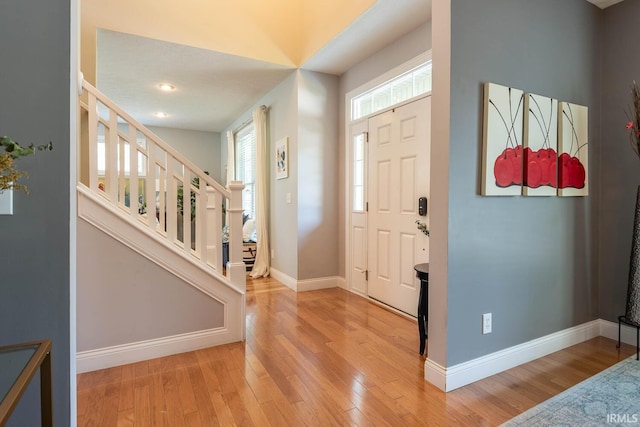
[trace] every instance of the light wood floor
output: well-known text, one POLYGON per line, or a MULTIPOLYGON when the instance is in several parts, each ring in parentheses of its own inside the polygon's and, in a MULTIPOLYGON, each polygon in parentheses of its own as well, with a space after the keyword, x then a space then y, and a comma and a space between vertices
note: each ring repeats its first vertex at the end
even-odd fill
POLYGON ((85 426, 306 426, 446 426, 495 426, 625 358, 634 353, 635 348, 625 345, 618 351, 613 340, 597 338, 507 371, 446 394, 423 380, 424 358, 418 354, 417 323, 392 313, 344 290, 336 289, 297 293, 270 279, 247 280, 247 336, 246 341, 78 375, 78 426, 85 426))

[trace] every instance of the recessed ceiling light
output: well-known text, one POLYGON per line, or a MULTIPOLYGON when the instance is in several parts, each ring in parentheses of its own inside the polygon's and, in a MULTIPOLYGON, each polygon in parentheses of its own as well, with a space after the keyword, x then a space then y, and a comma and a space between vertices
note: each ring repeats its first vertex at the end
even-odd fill
POLYGON ((160 118, 165 118, 169 116, 169 114, 165 112, 156 112, 155 111, 154 116, 160 118))
POLYGON ((168 83, 163 83, 158 85, 158 87, 163 91, 167 91, 167 92, 175 90, 177 88, 173 85, 168 83))

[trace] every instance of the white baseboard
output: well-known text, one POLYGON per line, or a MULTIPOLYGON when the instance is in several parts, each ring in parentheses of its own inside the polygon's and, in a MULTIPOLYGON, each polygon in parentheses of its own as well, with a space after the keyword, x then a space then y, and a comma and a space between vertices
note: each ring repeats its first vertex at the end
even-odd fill
POLYGON ((298 280, 287 275, 274 268, 270 268, 270 276, 281 282, 288 287, 296 292, 300 292, 330 288, 341 287, 341 281, 345 279, 337 276, 302 280, 298 280))
POLYGON ((337 279, 338 287, 339 287, 345 290, 348 290, 347 285, 346 279, 344 277, 338 276, 337 279))
MULTIPOLYGON (((606 320, 600 319, 600 335, 618 341, 618 324, 615 322, 611 322, 606 320)), ((637 331, 635 327, 632 327, 628 325, 622 324, 621 331, 621 341, 627 344, 631 345, 636 346, 636 335, 637 331)))
POLYGON ((427 357, 425 361, 424 368, 424 379, 434 385, 441 390, 448 391, 446 387, 447 383, 447 369, 427 357))
POLYGON ((339 277, 330 277, 311 279, 301 280, 297 282, 297 291, 299 292, 332 288, 339 287, 339 277))
POLYGON ((155 339, 81 352, 76 353, 77 373, 83 373, 137 362, 171 355, 229 343, 238 341, 237 336, 225 328, 217 328, 155 339))
MULTIPOLYGON (((429 381, 442 390, 447 392, 522 364, 560 350, 601 335, 602 320, 598 319, 587 323, 570 328, 518 345, 446 368, 427 358, 425 362, 424 373, 425 380, 429 381)), ((617 339, 617 323, 616 326, 615 339, 617 339)))
POLYGON ((286 286, 295 291, 297 290, 297 280, 276 269, 272 267, 270 269, 270 276, 284 284, 286 286))

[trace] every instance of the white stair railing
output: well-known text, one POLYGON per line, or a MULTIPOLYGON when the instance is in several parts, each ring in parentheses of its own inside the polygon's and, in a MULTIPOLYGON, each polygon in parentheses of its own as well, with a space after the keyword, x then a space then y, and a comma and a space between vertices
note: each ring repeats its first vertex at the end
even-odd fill
POLYGON ((87 149, 88 155, 80 156, 87 163, 85 184, 115 207, 199 263, 222 274, 223 270, 222 230, 225 204, 229 215, 229 263, 225 273, 233 286, 244 291, 246 273, 242 257, 242 182, 232 181, 226 189, 156 135, 146 128, 89 83, 83 80, 83 93, 86 97, 86 102, 81 102, 82 107, 89 115, 82 121, 87 125, 82 134, 89 140, 80 149, 87 149))

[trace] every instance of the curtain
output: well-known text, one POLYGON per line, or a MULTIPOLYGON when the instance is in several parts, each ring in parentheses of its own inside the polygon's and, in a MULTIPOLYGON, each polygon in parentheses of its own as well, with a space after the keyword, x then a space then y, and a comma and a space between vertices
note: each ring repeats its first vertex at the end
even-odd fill
POLYGON ((267 193, 269 158, 267 150, 266 131, 266 106, 260 106, 254 110, 253 117, 256 145, 256 176, 255 185, 256 209, 257 251, 254 265, 250 274, 251 278, 266 277, 269 275, 270 266, 269 245, 267 228, 268 220, 268 204, 267 193))

